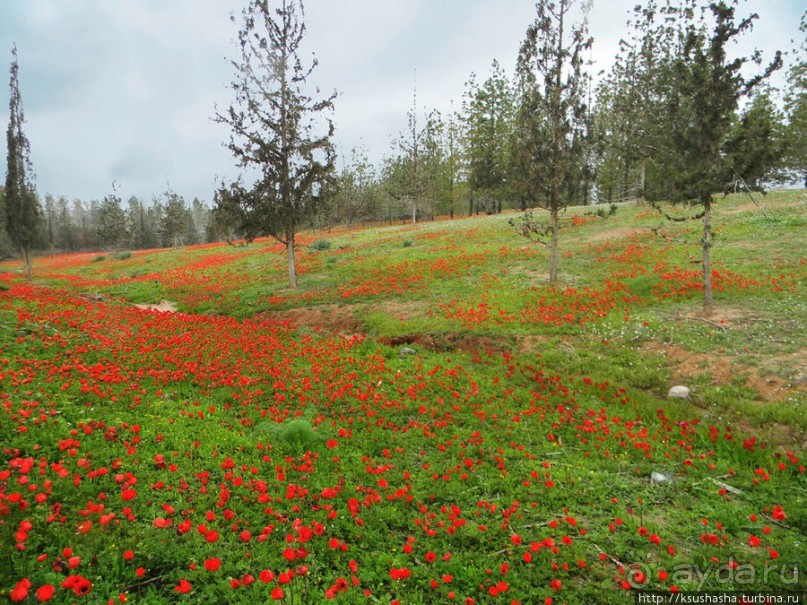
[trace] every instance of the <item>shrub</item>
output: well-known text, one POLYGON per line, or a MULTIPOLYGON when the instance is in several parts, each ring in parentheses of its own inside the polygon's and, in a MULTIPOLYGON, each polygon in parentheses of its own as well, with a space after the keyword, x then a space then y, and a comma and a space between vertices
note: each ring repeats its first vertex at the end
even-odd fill
POLYGON ((312 449, 326 441, 322 435, 316 432, 310 422, 304 419, 298 418, 281 424, 263 423, 255 428, 255 433, 268 433, 272 438, 275 446, 299 454, 312 449))

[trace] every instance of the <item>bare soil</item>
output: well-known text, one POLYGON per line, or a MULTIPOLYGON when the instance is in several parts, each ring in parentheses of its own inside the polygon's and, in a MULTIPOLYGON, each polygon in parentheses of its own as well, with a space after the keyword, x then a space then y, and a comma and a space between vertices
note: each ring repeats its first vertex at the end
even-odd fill
MULTIPOLYGON (((649 342, 642 345, 641 350, 665 357, 670 368, 672 377, 675 382, 686 385, 691 383, 694 378, 708 373, 711 377, 713 384, 728 384, 740 378, 744 380, 746 386, 754 391, 760 401, 773 403, 785 401, 799 394, 803 395, 807 394, 807 384, 801 381, 788 381, 779 376, 768 374, 763 368, 746 365, 736 362, 732 355, 712 353, 695 353, 679 345, 654 342, 649 342)), ((803 367, 807 360, 807 352, 803 351, 787 358, 788 365, 794 368, 803 367)))
MULTIPOLYGON (((395 301, 385 301, 376 305, 354 304, 329 304, 278 311, 268 314, 271 318, 281 321, 289 321, 297 325, 344 335, 363 333, 365 329, 360 316, 366 313, 377 311, 399 320, 408 321, 428 315, 428 303, 420 301, 399 302, 395 301)), ((513 343, 509 338, 482 336, 470 334, 442 334, 414 333, 383 339, 390 346, 406 346, 431 351, 461 351, 470 353, 499 352, 512 350, 513 343)))
POLYGON ((164 312, 177 312, 176 303, 164 300, 159 303, 155 304, 134 304, 135 307, 142 309, 154 310, 164 312))
POLYGON ((644 228, 625 226, 618 226, 607 230, 599 231, 586 237, 585 241, 590 243, 599 242, 611 239, 622 239, 636 233, 646 233, 648 229, 644 228))
POLYGON ((345 335, 363 332, 363 325, 356 312, 362 305, 349 304, 345 305, 333 304, 326 304, 316 306, 304 307, 272 312, 267 315, 273 319, 280 321, 289 321, 296 325, 304 326, 317 330, 322 330, 345 335))
POLYGON ((410 346, 414 348, 420 347, 426 350, 439 352, 460 351, 472 354, 483 353, 499 353, 511 350, 512 344, 508 339, 501 337, 497 338, 468 334, 450 334, 412 334, 383 339, 383 341, 392 346, 410 346))

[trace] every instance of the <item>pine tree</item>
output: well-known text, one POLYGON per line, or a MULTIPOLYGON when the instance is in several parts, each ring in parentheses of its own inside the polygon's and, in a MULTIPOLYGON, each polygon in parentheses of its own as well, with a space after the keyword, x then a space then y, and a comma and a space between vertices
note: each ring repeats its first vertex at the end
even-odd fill
POLYGON ((504 200, 508 197, 507 184, 508 160, 513 107, 512 92, 510 84, 498 61, 494 60, 491 67, 491 75, 478 87, 473 76, 467 84, 465 110, 468 157, 469 183, 470 192, 477 204, 481 201, 488 213, 500 211, 504 200))
POLYGON ((97 241, 104 249, 121 250, 129 245, 129 233, 127 227, 126 215, 121 206, 121 199, 115 191, 116 187, 113 183, 113 192, 103 199, 98 208, 96 228, 97 241))
POLYGON ((735 17, 735 6, 721 0, 711 2, 697 14, 697 0, 685 0, 680 7, 670 9, 670 17, 678 23, 679 43, 672 63, 671 86, 666 102, 665 126, 669 129, 670 141, 666 162, 670 201, 690 203, 700 208, 699 216, 703 221, 701 244, 703 266, 703 314, 710 315, 713 305, 712 276, 710 251, 713 245, 711 214, 714 194, 724 189, 726 171, 722 148, 731 130, 732 120, 741 98, 749 94, 781 66, 781 54, 777 52, 776 57, 760 74, 746 79, 742 68, 749 62, 760 63, 760 56, 729 58, 726 49, 737 37, 750 30, 757 15, 753 14, 738 21, 735 17))
POLYGON ((12 50, 12 61, 10 71, 10 91, 9 114, 10 118, 7 134, 7 171, 5 185, 5 202, 6 228, 9 236, 15 246, 20 251, 26 276, 29 280, 32 275, 31 249, 38 239, 42 213, 35 189, 30 158, 30 144, 23 131, 25 121, 21 96, 19 88, 17 50, 15 45, 12 50))
POLYGON ((765 183, 777 178, 781 170, 786 147, 783 125, 784 118, 776 107, 769 91, 764 90, 754 95, 753 99, 735 119, 726 141, 723 146, 723 155, 726 172, 724 190, 728 191, 739 188, 754 191, 763 191, 765 183))
POLYGON ((398 151, 402 154, 400 158, 403 172, 398 175, 402 177, 398 182, 400 199, 405 199, 410 203, 412 223, 417 223, 423 201, 432 192, 434 164, 440 160, 434 156, 440 153, 438 141, 442 130, 442 124, 439 113, 435 110, 427 114, 425 124, 420 126, 417 104, 417 90, 414 91, 412 108, 407 112, 407 128, 399 136, 397 143, 398 151))
POLYGON ((5 192, 4 187, 0 186, 0 259, 9 258, 13 257, 15 254, 14 246, 9 237, 6 230, 6 211, 5 192))
POLYGON ((807 187, 807 58, 807 11, 802 15, 800 30, 805 37, 801 42, 798 54, 801 58, 789 71, 788 78, 790 85, 787 93, 785 106, 787 111, 788 121, 786 135, 786 146, 785 161, 787 169, 807 187))
MULTIPOLYGON (((585 51, 590 48, 592 41, 588 36, 586 23, 570 24, 572 9, 578 5, 577 0, 539 0, 536 5, 537 17, 529 27, 518 57, 517 72, 520 99, 515 128, 521 132, 515 142, 516 164, 520 170, 518 190, 529 191, 539 206, 549 211, 550 263, 549 280, 555 283, 558 278, 558 241, 560 211, 572 202, 581 182, 586 160, 584 141, 587 115, 584 99, 588 81, 583 69, 585 51)), ((527 218, 516 229, 522 231, 535 221, 527 218)))
POLYGON ((76 250, 76 238, 75 229, 70 211, 68 199, 64 196, 60 196, 57 201, 57 215, 56 224, 57 238, 61 245, 63 250, 70 252, 76 250))
POLYGON ((334 167, 334 154, 330 140, 334 127, 327 115, 333 108, 334 94, 316 101, 304 91, 317 60, 305 69, 299 56, 300 46, 305 32, 303 4, 298 0, 280 0, 271 9, 268 0, 251 0, 242 13, 243 25, 237 34, 242 58, 231 63, 237 72, 231 86, 237 99, 227 110, 216 115, 216 121, 227 124, 232 130, 228 147, 242 168, 252 168, 260 173, 254 185, 247 189, 240 181, 220 189, 216 196, 217 214, 237 222, 236 227, 249 239, 259 235, 271 235, 284 244, 287 250, 290 287, 297 287, 295 252, 296 233, 303 222, 313 216, 321 199, 318 190, 334 167))
POLYGON ((159 228, 164 245, 171 247, 177 247, 195 243, 189 230, 189 219, 192 226, 192 218, 184 200, 180 195, 169 189, 164 194, 165 199, 164 212, 159 228))
POLYGON ((597 134, 598 180, 599 199, 610 202, 634 199, 641 205, 648 194, 653 198, 653 193, 648 191, 648 172, 653 170, 655 157, 664 145, 665 130, 658 119, 667 86, 674 31, 664 19, 656 0, 649 0, 635 7, 633 17, 628 23, 630 35, 620 41, 619 51, 609 73, 598 88, 596 108, 594 112, 595 130, 597 134))
POLYGON ((449 207, 449 215, 452 220, 455 216, 455 210, 460 191, 461 176, 463 169, 462 154, 463 156, 461 118, 453 109, 453 103, 452 108, 443 138, 444 154, 444 169, 449 207))

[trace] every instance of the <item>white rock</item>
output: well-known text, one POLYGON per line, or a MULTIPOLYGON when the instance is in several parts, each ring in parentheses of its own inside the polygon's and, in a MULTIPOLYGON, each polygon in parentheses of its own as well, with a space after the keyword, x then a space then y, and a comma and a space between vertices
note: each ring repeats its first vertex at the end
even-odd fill
POLYGON ((671 388, 668 394, 668 398, 673 398, 688 399, 690 396, 690 389, 685 386, 678 385, 671 388))
POLYGON ((655 485, 667 482, 671 480, 671 477, 665 474, 653 471, 651 472, 650 481, 651 485, 655 485))

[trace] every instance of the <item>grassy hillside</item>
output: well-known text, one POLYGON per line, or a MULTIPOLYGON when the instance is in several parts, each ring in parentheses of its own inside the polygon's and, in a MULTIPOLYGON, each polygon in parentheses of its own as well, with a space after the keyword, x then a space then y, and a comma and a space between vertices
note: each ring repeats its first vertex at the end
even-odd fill
POLYGON ((741 196, 718 201, 714 275, 716 310, 711 318, 700 315, 699 223, 663 223, 651 208, 621 207, 611 219, 570 210, 562 236, 561 283, 547 284, 547 250, 508 229, 508 215, 303 235, 299 290, 287 289, 283 249, 272 241, 140 252, 72 255, 36 259, 34 281, 23 281, 14 262, 0 268, 0 495, 0 599, 54 595, 55 602, 68 602, 84 592, 118 602, 319 602, 328 597, 339 603, 628 603, 634 589, 804 589, 804 541, 807 536, 805 376, 805 191, 773 193, 755 204, 741 196), (691 387, 689 401, 665 397, 674 383, 691 387))

